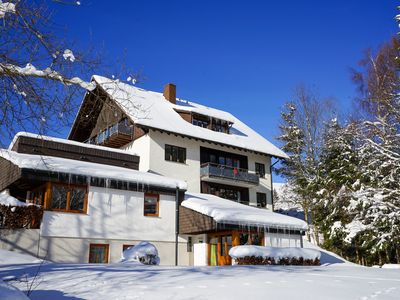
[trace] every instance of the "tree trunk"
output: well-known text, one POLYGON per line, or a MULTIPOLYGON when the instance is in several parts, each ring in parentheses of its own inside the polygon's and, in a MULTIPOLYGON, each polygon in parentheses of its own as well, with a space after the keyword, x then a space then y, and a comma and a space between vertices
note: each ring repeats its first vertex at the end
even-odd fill
MULTIPOLYGON (((304 215, 304 220, 308 225, 309 223, 309 210, 308 205, 303 205, 304 215)), ((306 233, 307 234, 307 238, 308 242, 312 242, 311 241, 310 231, 308 229, 306 233)))

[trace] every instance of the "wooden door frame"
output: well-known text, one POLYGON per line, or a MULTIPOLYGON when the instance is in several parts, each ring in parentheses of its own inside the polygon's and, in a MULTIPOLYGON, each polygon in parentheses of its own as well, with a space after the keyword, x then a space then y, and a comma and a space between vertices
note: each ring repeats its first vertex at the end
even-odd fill
POLYGON ((262 235, 261 241, 261 245, 265 247, 265 233, 263 232, 252 231, 236 230, 226 230, 224 231, 207 233, 207 238, 208 250, 207 248, 208 255, 207 262, 209 267, 211 264, 211 248, 210 239, 215 238, 217 238, 217 264, 219 267, 219 259, 221 248, 221 243, 219 242, 219 238, 223 236, 229 236, 229 234, 232 238, 232 247, 239 246, 240 244, 240 233, 248 233, 252 234, 256 233, 262 235))

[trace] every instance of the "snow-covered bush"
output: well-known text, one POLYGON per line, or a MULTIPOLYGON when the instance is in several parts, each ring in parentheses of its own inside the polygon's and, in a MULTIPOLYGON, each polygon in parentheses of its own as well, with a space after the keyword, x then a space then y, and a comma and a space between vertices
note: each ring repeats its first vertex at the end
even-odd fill
POLYGON ((157 249, 152 243, 142 241, 142 242, 123 251, 121 262, 126 263, 132 263, 139 262, 146 265, 158 265, 160 262, 157 249))
POLYGON ((238 265, 320 265, 320 258, 321 254, 320 251, 314 249, 294 248, 286 248, 270 247, 247 245, 242 246, 237 246, 230 249, 229 254, 235 261, 238 265))

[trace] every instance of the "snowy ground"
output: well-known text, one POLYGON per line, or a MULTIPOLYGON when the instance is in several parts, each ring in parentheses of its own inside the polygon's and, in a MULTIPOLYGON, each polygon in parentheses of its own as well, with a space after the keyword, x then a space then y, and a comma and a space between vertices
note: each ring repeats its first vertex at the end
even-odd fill
MULTIPOLYGON (((179 299, 308 299, 400 299, 400 270, 392 269, 367 268, 345 263, 340 263, 339 259, 330 257, 332 264, 319 267, 249 266, 215 267, 169 267, 116 264, 106 265, 84 264, 62 264, 48 263, 41 266, 40 274, 36 280, 34 292, 30 295, 32 299, 179 299)), ((11 275, 30 281, 38 269, 39 264, 33 263, 18 264, 0 265, 0 278, 5 278, 8 282, 24 291, 27 287, 27 282, 12 279, 11 275)))

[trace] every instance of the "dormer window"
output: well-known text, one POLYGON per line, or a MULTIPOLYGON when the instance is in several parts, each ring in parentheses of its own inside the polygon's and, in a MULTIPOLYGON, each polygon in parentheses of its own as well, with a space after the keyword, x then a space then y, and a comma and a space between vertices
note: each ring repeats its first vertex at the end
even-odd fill
POLYGON ((225 133, 229 133, 229 123, 226 121, 221 120, 217 119, 212 119, 212 124, 211 128, 213 131, 225 133))
POLYGON ((205 115, 200 113, 182 110, 175 108, 175 111, 186 121, 190 123, 195 126, 199 126, 200 127, 209 129, 213 131, 229 134, 230 128, 233 124, 233 122, 221 119, 211 115, 205 115))
POLYGON ((209 121, 205 119, 203 119, 193 116, 192 120, 192 124, 196 126, 202 127, 204 128, 208 128, 209 124, 209 121))

